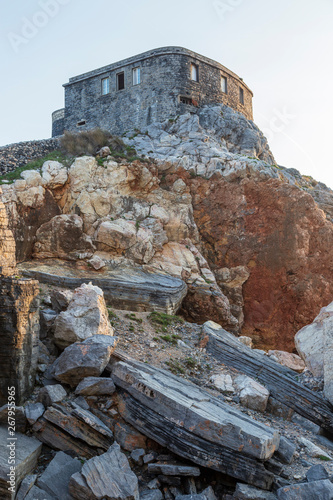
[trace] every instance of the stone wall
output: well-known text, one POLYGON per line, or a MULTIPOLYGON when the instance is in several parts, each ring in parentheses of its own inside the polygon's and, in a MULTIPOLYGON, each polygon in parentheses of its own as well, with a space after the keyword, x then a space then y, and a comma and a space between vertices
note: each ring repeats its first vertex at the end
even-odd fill
POLYGON ((38 140, 16 143, 0 147, 0 176, 15 169, 24 166, 29 162, 45 156, 52 151, 59 148, 59 140, 54 138, 52 139, 38 140))
MULTIPOLYGON (((65 84, 65 116, 64 125, 66 130, 76 131, 100 127, 118 135, 136 128, 140 130, 154 122, 162 121, 183 112, 186 105, 187 109, 213 103, 223 103, 242 113, 247 119, 252 119, 252 92, 238 76, 217 62, 188 50, 177 47, 168 47, 150 51, 97 70, 70 79, 69 83, 65 84), (141 84, 133 85, 132 70, 138 67, 141 71, 141 84), (117 91, 117 74, 124 72, 125 89, 117 91), (110 92, 102 96, 102 81, 109 77, 110 92), (198 70, 198 82, 191 79, 191 64, 196 65, 198 70), (223 75, 227 80, 227 92, 222 92, 221 79, 223 75), (240 88, 243 92, 244 104, 240 102, 240 88)), ((63 110, 59 110, 54 116, 54 135, 62 132, 59 128, 59 113, 63 110)))

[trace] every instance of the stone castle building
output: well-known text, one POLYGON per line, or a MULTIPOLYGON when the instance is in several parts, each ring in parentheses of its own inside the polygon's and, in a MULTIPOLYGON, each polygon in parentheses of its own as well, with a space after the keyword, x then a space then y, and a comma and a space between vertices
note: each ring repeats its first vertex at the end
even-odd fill
POLYGON ((182 47, 165 47, 152 50, 72 78, 65 85, 65 108, 55 111, 52 116, 52 137, 63 134, 64 130, 73 131, 80 131, 99 127, 115 134, 121 134, 129 130, 138 129, 143 132, 145 127, 156 121, 161 121, 198 106, 215 103, 223 103, 240 112, 248 119, 253 119, 252 102, 253 93, 240 77, 219 63, 182 47))

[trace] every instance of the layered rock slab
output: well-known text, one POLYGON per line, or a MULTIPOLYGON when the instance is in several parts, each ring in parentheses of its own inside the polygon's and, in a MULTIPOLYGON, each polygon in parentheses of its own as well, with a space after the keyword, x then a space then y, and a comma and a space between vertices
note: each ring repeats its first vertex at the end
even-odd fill
POLYGON ((245 480, 262 488, 268 489, 272 482, 272 476, 261 462, 269 459, 278 447, 280 437, 278 432, 251 420, 239 412, 232 409, 203 390, 163 370, 127 358, 127 362, 116 362, 113 368, 112 377, 119 390, 120 403, 119 407, 122 417, 141 432, 176 453, 197 463, 245 480))
POLYGON ((41 282, 66 288, 78 288, 83 284, 89 282, 103 290, 106 303, 115 308, 136 311, 156 311, 174 315, 178 310, 187 292, 187 286, 183 280, 161 273, 146 272, 140 269, 128 267, 114 271, 104 272, 97 277, 86 271, 82 271, 56 261, 51 263, 38 265, 34 262, 24 263, 19 266, 21 272, 25 276, 37 279, 41 282))
POLYGON ((114 443, 107 452, 100 456, 92 458, 84 464, 81 472, 72 476, 70 483, 70 492, 74 499, 79 500, 87 499, 92 500, 97 500, 102 498, 106 500, 139 500, 138 480, 135 474, 131 470, 127 457, 121 452, 118 444, 114 443))
POLYGON ((32 472, 37 464, 37 460, 41 452, 42 444, 34 438, 29 437, 22 434, 16 433, 15 436, 16 440, 10 440, 7 427, 0 426, 0 495, 3 500, 13 500, 15 496, 15 491, 24 477, 32 472), (7 447, 11 444, 15 457, 15 477, 13 489, 14 491, 7 489, 13 485, 8 483, 10 471, 11 461, 9 464, 11 448, 7 447))

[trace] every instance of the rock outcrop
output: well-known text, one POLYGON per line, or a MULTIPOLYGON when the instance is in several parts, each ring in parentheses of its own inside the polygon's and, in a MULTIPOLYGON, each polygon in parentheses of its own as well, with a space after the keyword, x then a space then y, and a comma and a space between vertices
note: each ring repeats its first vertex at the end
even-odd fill
POLYGON ((33 389, 38 358, 39 322, 38 297, 38 281, 22 279, 17 275, 15 256, 15 242, 12 234, 8 227, 8 221, 4 206, 0 201, 0 341, 1 345, 0 358, 1 371, 0 380, 0 404, 8 403, 8 392, 10 387, 11 398, 18 406, 33 389))
POLYGON ((243 286, 244 308, 244 323, 241 333, 252 337, 258 347, 293 351, 294 345, 294 333, 310 322, 321 307, 332 300, 333 292, 333 272, 330 262, 333 243, 333 226, 318 207, 311 196, 294 186, 268 176, 258 176, 252 171, 235 173, 230 180, 217 175, 207 180, 202 178, 188 179, 193 197, 194 216, 206 250, 205 255, 213 271, 228 267, 246 266, 250 274, 243 286))
MULTIPOLYGON (((181 179, 175 179, 171 189, 163 189, 160 185, 158 169, 152 163, 126 162, 117 163, 107 156, 102 166, 93 157, 81 157, 76 159, 67 172, 61 164, 56 162, 46 162, 40 172, 28 171, 28 175, 11 185, 5 185, 3 199, 11 216, 13 228, 21 226, 23 220, 20 213, 43 207, 46 197, 50 195, 62 214, 47 218, 34 225, 31 235, 35 240, 32 255, 40 267, 42 258, 46 266, 48 259, 59 259, 77 262, 78 266, 90 272, 97 269, 99 277, 122 268, 122 278, 127 274, 136 275, 143 273, 156 276, 157 285, 159 280, 158 275, 164 274, 165 278, 180 280, 187 285, 188 295, 183 307, 186 314, 196 322, 213 317, 222 324, 236 332, 239 328, 238 321, 231 313, 229 302, 219 287, 206 261, 200 251, 199 233, 193 218, 192 198, 186 185, 181 179)), ((30 248, 17 237, 18 252, 24 261, 31 258, 30 248)), ((183 290, 175 302, 174 312, 179 309, 183 296, 183 290)), ((133 298, 131 308, 141 310, 140 300, 135 307, 133 298)), ((125 295, 117 293, 117 299, 125 295)))

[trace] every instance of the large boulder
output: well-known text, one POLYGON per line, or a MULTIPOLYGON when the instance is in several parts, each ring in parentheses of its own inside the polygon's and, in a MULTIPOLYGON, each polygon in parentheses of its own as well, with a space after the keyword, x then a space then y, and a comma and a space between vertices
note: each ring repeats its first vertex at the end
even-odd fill
POLYGON ((73 387, 77 386, 83 379, 90 376, 95 377, 99 377, 108 363, 111 355, 114 351, 118 340, 114 337, 106 335, 95 335, 82 342, 77 342, 67 347, 53 365, 54 374, 55 378, 61 382, 69 385, 73 387))
POLYGON ((127 457, 121 452, 118 444, 114 443, 107 452, 102 455, 92 458, 83 465, 81 473, 77 473, 72 476, 69 486, 69 490, 73 498, 79 500, 87 499, 94 500, 104 499, 107 500, 139 500, 138 480, 135 474, 131 470, 127 457))
POLYGON ((105 302, 103 292, 100 288, 89 283, 90 284, 83 284, 76 289, 66 311, 61 312, 55 320, 55 332, 54 336, 55 342, 60 348, 64 348, 75 342, 84 340, 95 335, 113 335, 113 328, 111 327, 105 302))
POLYGON ((295 334, 295 344, 299 354, 305 362, 307 367, 315 377, 324 377, 324 363, 325 341, 325 332, 333 317, 333 302, 326 307, 323 307, 318 315, 311 324, 305 326, 295 334))
POLYGON ((92 257, 95 251, 95 248, 90 237, 85 234, 83 228, 83 219, 77 215, 70 215, 62 214, 54 217, 48 222, 40 226, 36 234, 36 242, 34 246, 33 254, 34 258, 40 259, 53 258, 60 258, 66 260, 76 260, 80 258, 92 257))

